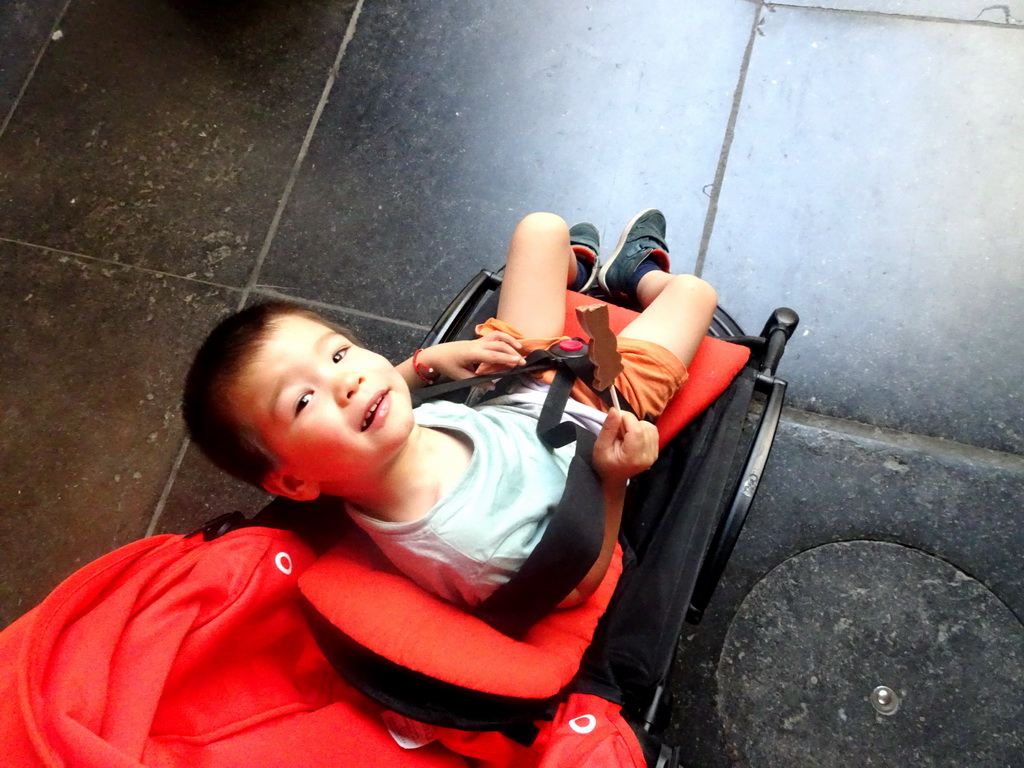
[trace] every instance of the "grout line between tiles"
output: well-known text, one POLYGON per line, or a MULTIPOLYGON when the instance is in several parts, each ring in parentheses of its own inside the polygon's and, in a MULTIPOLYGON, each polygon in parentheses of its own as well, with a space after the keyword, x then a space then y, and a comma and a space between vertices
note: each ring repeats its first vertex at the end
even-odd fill
POLYGON ((783 411, 783 419, 795 424, 917 451, 950 459, 965 461, 1016 472, 1024 472, 1024 456, 946 439, 913 433, 793 408, 785 407, 783 411))
POLYGON ((32 249, 44 251, 63 257, 73 258, 146 273, 155 276, 176 279, 231 291, 239 291, 239 287, 197 278, 133 264, 51 247, 0 236, 0 242, 12 244, 32 249))
MULTIPOLYGON (((364 0, 357 0, 338 51, 322 91, 321 96, 310 122, 274 215, 253 269, 245 286, 241 291, 238 308, 243 308, 255 287, 293 189, 336 78, 348 46, 353 37, 364 0)), ((155 532, 180 469, 191 439, 186 435, 183 439, 176 459, 170 471, 147 528, 147 536, 155 532)))
POLYGON ((326 105, 348 46, 354 35, 357 23, 363 4, 363 0, 357 2, 319 100, 275 212, 252 272, 240 298, 239 309, 243 307, 257 283, 264 264, 286 208, 324 109, 326 105))
POLYGON ((975 19, 958 19, 945 17, 900 13, 895 13, 866 9, 844 8, 832 8, 824 6, 779 2, 763 2, 762 6, 772 12, 778 8, 825 13, 866 16, 884 19, 898 19, 902 20, 960 25, 998 27, 1011 29, 1024 27, 1024 19, 1017 19, 1011 16, 1009 6, 1001 4, 993 4, 982 8, 978 15, 986 11, 993 10, 1003 11, 1006 21, 993 21, 976 17, 975 19))
MULTIPOLYGON (((35 250, 44 251, 62 257, 67 257, 144 273, 158 277, 198 284, 231 292, 242 291, 239 287, 160 270, 133 264, 51 247, 0 236, 0 243, 8 243, 35 250)), ((272 286, 258 285, 253 287, 252 292, 267 297, 298 301, 313 307, 335 311, 388 324, 420 330, 425 332, 429 330, 429 326, 384 316, 345 306, 291 295, 272 286)))
POLYGON ((344 306, 294 296, 267 286, 254 286, 253 292, 266 297, 297 301, 314 307, 342 312, 346 314, 390 324, 419 330, 426 332, 430 330, 430 326, 424 325, 383 316, 344 306))
POLYGON ((20 89, 3 121, 0 125, 0 138, 2 138, 33 78, 38 67, 49 48, 54 36, 64 19, 72 0, 66 0, 53 25, 20 89))
POLYGON ((182 441, 181 445, 169 472, 168 477, 154 510, 146 530, 145 537, 150 537, 156 533, 157 527, 176 478, 184 459, 190 441, 187 435, 182 441))
POLYGON ((699 277, 702 276, 709 244, 717 214, 719 200, 727 163, 733 139, 754 45, 762 19, 763 5, 757 9, 751 28, 750 34, 744 53, 730 113, 727 123, 711 193, 698 253, 693 274, 699 277))

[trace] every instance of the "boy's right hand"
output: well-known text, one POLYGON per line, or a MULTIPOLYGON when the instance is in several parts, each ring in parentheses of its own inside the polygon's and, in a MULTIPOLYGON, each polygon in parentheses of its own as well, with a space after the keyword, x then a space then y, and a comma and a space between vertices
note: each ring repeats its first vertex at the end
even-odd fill
POLYGON ((426 358, 428 364, 436 370, 452 379, 464 379, 481 373, 507 370, 526 362, 521 353, 522 344, 509 334, 499 331, 494 331, 476 339, 443 343, 425 350, 421 354, 421 360, 426 358))
POLYGON ((624 484, 628 479, 651 467, 659 455, 659 434, 654 424, 637 419, 635 415, 613 408, 608 413, 604 424, 596 439, 593 455, 593 467, 604 482, 620 482, 624 484))

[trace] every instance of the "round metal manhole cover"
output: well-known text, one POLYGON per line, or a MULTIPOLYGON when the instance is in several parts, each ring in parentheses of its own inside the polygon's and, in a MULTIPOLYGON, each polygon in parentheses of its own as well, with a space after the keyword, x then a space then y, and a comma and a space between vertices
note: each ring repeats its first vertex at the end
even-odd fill
POLYGON ((717 672, 719 707, 735 763, 752 768, 855 766, 1024 766, 1024 626, 995 595, 978 582, 942 560, 899 545, 865 541, 825 545, 793 557, 766 575, 745 598, 728 631, 717 672))

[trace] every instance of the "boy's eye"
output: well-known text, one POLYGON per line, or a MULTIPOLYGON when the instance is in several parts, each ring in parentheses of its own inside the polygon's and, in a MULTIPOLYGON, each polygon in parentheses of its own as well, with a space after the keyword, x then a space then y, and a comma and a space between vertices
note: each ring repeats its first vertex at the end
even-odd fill
POLYGON ((296 404, 295 411, 296 415, 302 411, 311 401, 312 393, 304 393, 299 399, 296 404))
POLYGON ((333 362, 337 363, 341 361, 345 357, 347 352, 347 348, 340 348, 333 356, 333 362))

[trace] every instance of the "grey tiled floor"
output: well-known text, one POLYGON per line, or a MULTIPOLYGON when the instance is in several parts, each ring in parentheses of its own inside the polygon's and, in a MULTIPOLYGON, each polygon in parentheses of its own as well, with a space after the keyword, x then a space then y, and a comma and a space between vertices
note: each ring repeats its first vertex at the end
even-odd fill
MULTIPOLYGON (((190 353, 216 319, 248 300, 281 294, 309 301, 336 315, 395 360, 411 349, 454 292, 480 268, 500 266, 508 234, 521 215, 538 208, 595 222, 609 241, 636 209, 654 205, 668 214, 674 270, 699 272, 718 287, 722 303, 748 330, 758 330, 773 306, 792 305, 802 322, 779 371, 790 383, 790 407, 747 527, 704 623, 684 632, 674 685, 678 705, 672 731, 689 765, 726 766, 730 755, 753 765, 873 765, 883 756, 833 751, 835 735, 793 715, 816 700, 802 689, 776 711, 720 669, 752 613, 739 608, 783 562, 835 541, 877 540, 904 545, 949 564, 1007 608, 1011 621, 990 629, 1024 657, 1024 529, 1023 301, 1024 97, 1024 3, 986 7, 947 0, 854 0, 848 3, 765 5, 741 0, 568 3, 370 0, 208 3, 197 0, 9 0, 0 6, 0 390, 3 394, 0 541, 0 627, 17 618, 81 563, 149 532, 182 532, 223 510, 256 510, 266 498, 219 477, 185 444, 177 400, 190 353), (748 724, 720 713, 761 711, 756 750, 748 724)), ((898 716, 884 720, 865 707, 878 670, 866 669, 843 714, 877 730, 873 746, 904 765, 1024 765, 1024 733, 988 725, 1024 721, 1021 701, 965 702, 957 739, 903 739, 915 712, 913 689, 898 716)), ((972 675, 1020 672, 1021 658, 996 659, 968 647, 972 675)), ((916 649, 955 687, 951 649, 916 649)))

